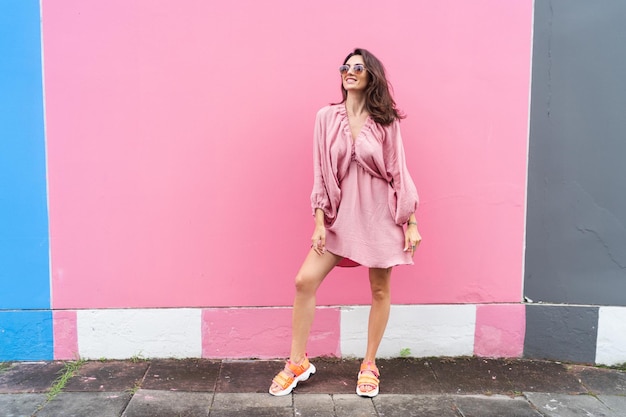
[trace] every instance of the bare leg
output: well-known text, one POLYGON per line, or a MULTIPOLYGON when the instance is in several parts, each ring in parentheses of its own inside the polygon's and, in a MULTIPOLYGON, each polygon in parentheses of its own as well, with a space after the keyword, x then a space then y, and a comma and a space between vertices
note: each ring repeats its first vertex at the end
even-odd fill
MULTIPOLYGON (((391 301, 390 298, 390 286, 391 268, 382 269, 378 268, 370 268, 369 272, 370 284, 372 296, 372 303, 369 316, 367 349, 364 358, 365 363, 370 362, 375 365, 376 355, 384 334, 387 324, 389 318, 391 301)), ((361 390, 366 392, 375 388, 368 385, 362 385, 361 390)))
MULTIPOLYGON (((296 364, 300 364, 304 360, 306 352, 306 346, 310 330, 314 319, 316 303, 316 292, 323 280, 342 258, 326 251, 321 256, 311 249, 304 261, 295 279, 295 283, 296 293, 294 301, 292 317, 292 338, 290 356, 290 361, 296 364)), ((275 392, 281 390, 277 384, 273 383, 270 389, 275 392)), ((291 371, 286 367, 285 372, 291 374, 291 371)))

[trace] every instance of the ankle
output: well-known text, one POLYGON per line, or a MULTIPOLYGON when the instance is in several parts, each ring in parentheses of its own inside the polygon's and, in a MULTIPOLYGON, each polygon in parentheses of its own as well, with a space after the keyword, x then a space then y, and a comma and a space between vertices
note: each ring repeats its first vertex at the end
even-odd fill
POLYGON ((302 365, 304 362, 306 358, 306 354, 304 355, 298 355, 290 356, 289 361, 291 363, 295 365, 302 365))

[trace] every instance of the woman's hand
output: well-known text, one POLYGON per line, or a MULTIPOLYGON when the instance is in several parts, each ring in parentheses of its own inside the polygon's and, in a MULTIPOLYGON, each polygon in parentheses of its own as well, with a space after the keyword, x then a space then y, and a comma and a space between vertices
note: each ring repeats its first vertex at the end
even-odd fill
POLYGON ((405 231, 405 244, 404 251, 410 251, 412 256, 414 256, 416 250, 420 243, 422 238, 419 232, 416 224, 413 222, 409 223, 405 231))
POLYGON ((311 237, 312 243, 312 247, 314 251, 320 255, 324 254, 325 250, 325 243, 326 229, 324 225, 316 225, 312 238, 311 237))
POLYGON ((324 219, 324 211, 320 208, 315 209, 315 227, 313 235, 311 239, 313 244, 311 246, 316 253, 320 255, 324 254, 325 250, 325 243, 326 231, 324 219))

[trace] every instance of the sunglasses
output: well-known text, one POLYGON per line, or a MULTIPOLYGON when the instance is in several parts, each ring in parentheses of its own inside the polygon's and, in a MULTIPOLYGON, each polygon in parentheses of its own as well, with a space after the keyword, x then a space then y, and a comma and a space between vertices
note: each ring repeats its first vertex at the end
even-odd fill
MULTIPOLYGON (((358 75, 362 73, 366 70, 363 64, 354 64, 352 68, 354 75, 358 75)), ((339 70, 341 74, 346 74, 350 69, 350 65, 344 64, 339 67, 339 70)))

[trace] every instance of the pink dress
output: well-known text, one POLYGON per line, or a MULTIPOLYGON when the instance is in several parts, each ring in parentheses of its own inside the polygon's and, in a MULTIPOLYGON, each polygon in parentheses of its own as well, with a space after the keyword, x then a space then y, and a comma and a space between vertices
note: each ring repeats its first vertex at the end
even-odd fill
POLYGON ((357 138, 353 140, 345 106, 341 104, 323 107, 317 114, 314 132, 314 183, 311 198, 313 214, 318 207, 324 211, 326 230, 326 250, 343 258, 340 266, 354 266, 359 264, 367 267, 384 268, 404 264, 413 264, 410 252, 404 252, 404 224, 418 207, 418 194, 406 166, 404 150, 398 120, 387 126, 382 126, 368 118, 357 138))

